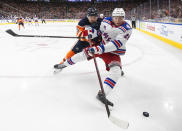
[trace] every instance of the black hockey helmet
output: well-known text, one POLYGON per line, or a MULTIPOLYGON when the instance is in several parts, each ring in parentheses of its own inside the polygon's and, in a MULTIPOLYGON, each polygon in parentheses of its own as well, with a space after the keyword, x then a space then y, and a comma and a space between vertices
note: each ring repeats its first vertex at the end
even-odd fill
POLYGON ((98 12, 96 8, 91 7, 91 8, 88 9, 87 14, 89 16, 98 16, 98 12))

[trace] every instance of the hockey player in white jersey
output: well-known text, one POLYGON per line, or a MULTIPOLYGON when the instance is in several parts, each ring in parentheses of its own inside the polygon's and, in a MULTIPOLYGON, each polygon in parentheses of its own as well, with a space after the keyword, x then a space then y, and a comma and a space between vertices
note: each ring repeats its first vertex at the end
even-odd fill
POLYGON ((105 94, 102 94, 101 90, 99 92, 97 96, 97 97, 102 103, 107 104, 113 107, 113 103, 109 101, 106 97, 115 86, 116 85, 118 80, 121 76, 122 70, 120 55, 124 55, 126 51, 126 49, 125 45, 129 38, 130 38, 132 31, 132 29, 129 24, 125 21, 124 22, 125 15, 125 11, 121 8, 115 8, 113 12, 112 13, 112 17, 105 17, 101 24, 100 29, 102 37, 102 41, 100 45, 96 46, 92 46, 85 49, 83 52, 79 53, 72 57, 68 59, 62 64, 57 64, 53 66, 55 67, 53 68, 62 70, 64 68, 75 64, 80 61, 89 60, 93 58, 93 55, 100 58, 105 62, 106 66, 106 70, 108 71, 108 75, 105 79, 104 82, 104 86, 105 94))

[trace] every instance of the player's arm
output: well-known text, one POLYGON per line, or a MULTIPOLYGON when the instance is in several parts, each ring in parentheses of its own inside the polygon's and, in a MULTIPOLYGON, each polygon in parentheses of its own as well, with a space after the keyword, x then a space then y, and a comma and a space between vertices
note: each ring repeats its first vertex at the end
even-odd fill
POLYGON ((84 26, 80 26, 79 24, 76 26, 77 30, 76 36, 78 37, 82 37, 80 36, 82 35, 84 30, 85 30, 85 27, 84 26))
POLYGON ((102 40, 102 35, 100 30, 94 30, 98 33, 92 35, 94 36, 89 42, 91 46, 95 46, 100 45, 100 44, 102 40))
POLYGON ((85 29, 85 25, 86 21, 85 19, 81 19, 76 27, 77 30, 76 35, 78 37, 83 37, 83 33, 85 29))
MULTIPOLYGON (((79 37, 86 37, 88 34, 86 30, 85 32, 86 28, 86 25, 88 25, 88 21, 87 18, 83 18, 83 19, 79 21, 78 25, 76 26, 77 30, 76 36, 79 37)), ((80 38, 81 41, 88 41, 88 40, 84 38, 80 38)))
POLYGON ((112 41, 108 43, 104 46, 105 50, 104 52, 109 52, 118 50, 119 49, 123 47, 121 46, 125 46, 126 43, 130 37, 132 32, 133 31, 129 30, 124 33, 122 33, 118 34, 118 35, 115 40, 112 40, 112 41))
POLYGON ((115 51, 121 48, 123 47, 121 46, 125 46, 126 43, 130 37, 130 36, 132 32, 132 30, 129 30, 124 33, 119 33, 116 38, 116 39, 109 42, 105 45, 101 44, 100 46, 96 46, 92 48, 91 49, 90 51, 95 54, 100 54, 110 52, 115 51))

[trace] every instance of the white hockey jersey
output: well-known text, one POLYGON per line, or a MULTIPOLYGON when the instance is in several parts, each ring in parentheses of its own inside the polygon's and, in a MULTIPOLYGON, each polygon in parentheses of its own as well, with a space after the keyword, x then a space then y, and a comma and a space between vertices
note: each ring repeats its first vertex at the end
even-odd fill
POLYGON ((129 39, 132 32, 132 28, 130 26, 127 22, 124 22, 124 24, 120 26, 115 26, 112 21, 112 17, 107 17, 106 19, 105 17, 101 24, 100 29, 100 30, 102 34, 102 45, 101 47, 104 53, 109 52, 119 55, 124 55, 125 53, 126 49, 125 45, 128 40, 129 39))

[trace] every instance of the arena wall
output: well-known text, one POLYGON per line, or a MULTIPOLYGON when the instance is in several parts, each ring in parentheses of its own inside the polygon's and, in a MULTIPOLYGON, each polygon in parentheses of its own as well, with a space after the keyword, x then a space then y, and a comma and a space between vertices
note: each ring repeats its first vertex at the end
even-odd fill
POLYGON ((176 47, 180 49, 182 49, 182 24, 167 23, 157 22, 138 21, 137 22, 137 30, 138 30, 145 33, 158 39, 166 43, 176 47))

